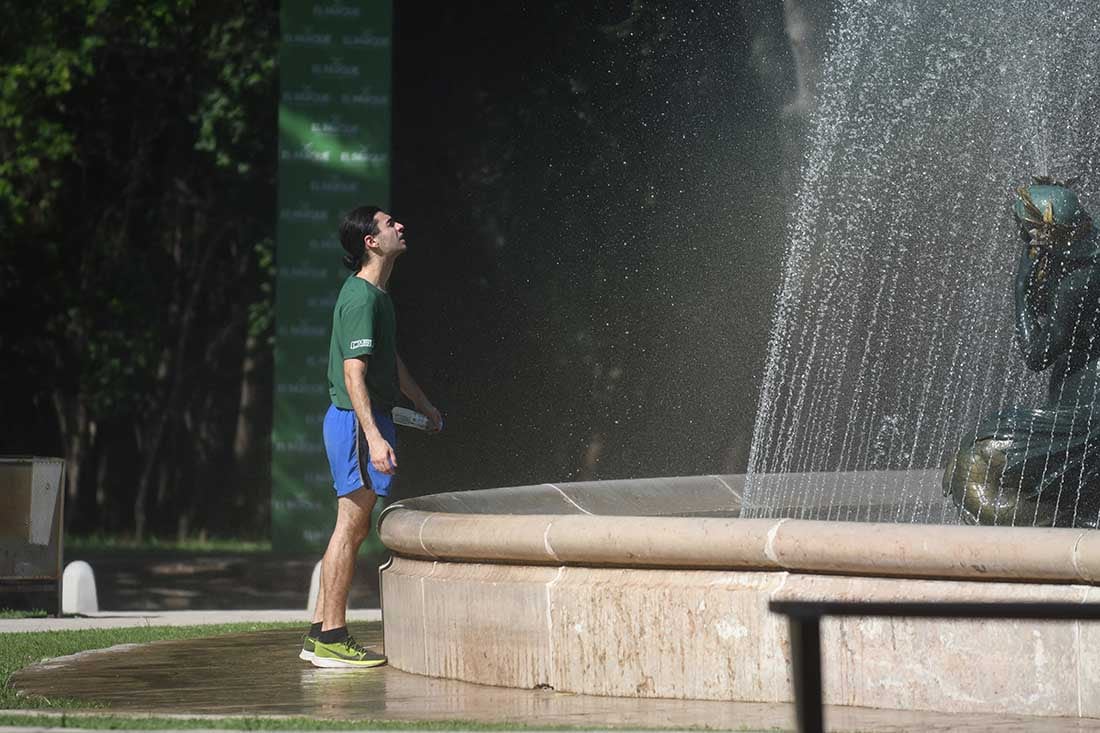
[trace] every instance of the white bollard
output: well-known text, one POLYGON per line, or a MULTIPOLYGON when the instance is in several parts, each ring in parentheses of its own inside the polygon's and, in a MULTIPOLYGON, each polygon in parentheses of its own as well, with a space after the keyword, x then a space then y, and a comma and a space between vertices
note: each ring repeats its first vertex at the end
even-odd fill
POLYGON ((89 614, 98 613, 98 600, 94 574, 91 566, 86 561, 75 561, 69 563, 64 569, 62 581, 62 614, 89 614))
POLYGON ((307 612, 311 614, 315 611, 320 588, 321 568, 322 564, 319 560, 316 564, 312 573, 307 603, 307 612))

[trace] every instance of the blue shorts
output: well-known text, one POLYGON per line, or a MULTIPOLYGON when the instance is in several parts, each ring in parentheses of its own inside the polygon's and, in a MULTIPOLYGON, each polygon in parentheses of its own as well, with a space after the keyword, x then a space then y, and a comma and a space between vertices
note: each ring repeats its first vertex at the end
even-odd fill
MULTIPOLYGON (((337 496, 344 496, 364 486, 370 489, 378 496, 388 496, 389 488, 394 476, 377 471, 371 462, 364 433, 359 428, 354 411, 330 405, 323 422, 324 442, 337 496)), ((391 416, 386 410, 372 409, 373 419, 382 435, 396 452, 396 430, 391 416)))

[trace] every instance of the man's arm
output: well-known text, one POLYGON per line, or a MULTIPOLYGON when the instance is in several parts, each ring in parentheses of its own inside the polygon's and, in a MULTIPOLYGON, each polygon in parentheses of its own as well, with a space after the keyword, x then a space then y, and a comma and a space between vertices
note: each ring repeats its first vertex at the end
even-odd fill
POLYGON ((368 392, 366 386, 366 374, 367 362, 366 357, 344 359, 343 372, 346 387, 357 419, 367 441, 371 462, 377 471, 386 474, 392 474, 397 467, 396 457, 392 447, 381 434, 374 421, 368 392))
POLYGON ((439 412, 431 403, 406 368, 399 354, 396 357, 398 373, 399 387, 402 393, 413 403, 417 410, 429 418, 435 431, 439 431, 442 427, 442 418, 439 412))

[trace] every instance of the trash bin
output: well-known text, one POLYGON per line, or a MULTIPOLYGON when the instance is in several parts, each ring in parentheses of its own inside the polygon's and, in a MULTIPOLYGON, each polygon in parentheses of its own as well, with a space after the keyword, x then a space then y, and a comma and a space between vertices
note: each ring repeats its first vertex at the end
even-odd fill
POLYGON ((60 614, 63 559, 63 494, 64 460, 59 458, 33 457, 0 457, 0 598, 13 597, 33 598, 36 602, 32 605, 22 604, 25 608, 43 607, 37 604, 37 599, 47 597, 46 610, 60 614))

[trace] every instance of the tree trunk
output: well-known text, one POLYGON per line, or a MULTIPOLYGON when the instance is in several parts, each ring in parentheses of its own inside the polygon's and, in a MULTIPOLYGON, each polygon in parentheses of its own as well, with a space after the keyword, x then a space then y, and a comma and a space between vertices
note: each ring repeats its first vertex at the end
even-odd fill
POLYGON ((235 465, 239 468, 246 465, 246 461, 252 456, 255 437, 253 426, 253 414, 257 397, 256 378, 258 338, 249 332, 245 341, 241 370, 240 390, 234 435, 233 454, 235 465))
POLYGON ((176 537, 178 543, 183 543, 188 537, 190 530, 190 517, 189 512, 180 512, 177 518, 176 537))
POLYGON ((55 390, 51 397, 61 434, 65 461, 65 507, 64 518, 66 530, 70 525, 77 513, 75 509, 80 489, 81 467, 90 448, 89 423, 86 406, 77 396, 70 398, 59 390, 55 390))
MULTIPOLYGON (((144 539, 146 531, 147 498, 170 417, 179 415, 183 392, 183 367, 198 306, 199 298, 203 292, 209 263, 216 248, 222 244, 213 237, 207 237, 203 226, 197 224, 191 233, 193 241, 203 241, 205 249, 200 253, 198 263, 189 282, 190 289, 181 310, 175 346, 165 348, 157 373, 170 385, 162 403, 156 406, 154 419, 145 451, 134 502, 134 516, 135 538, 139 542, 144 539)), ((177 239, 182 240, 182 233, 177 233, 177 239)))
POLYGON ((258 438, 256 426, 259 397, 258 370, 261 339, 249 331, 246 337, 242 361, 240 389, 232 452, 233 469, 238 489, 235 503, 241 507, 252 507, 251 511, 243 512, 243 516, 250 517, 248 529, 258 532, 265 528, 267 523, 266 507, 260 503, 266 498, 263 494, 263 482, 267 468, 261 464, 262 455, 257 444, 258 438))

